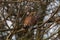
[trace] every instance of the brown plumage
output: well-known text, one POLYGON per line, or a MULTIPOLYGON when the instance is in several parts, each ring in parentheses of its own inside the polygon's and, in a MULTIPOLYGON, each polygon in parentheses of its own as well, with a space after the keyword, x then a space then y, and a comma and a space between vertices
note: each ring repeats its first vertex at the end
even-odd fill
POLYGON ((34 15, 35 13, 36 12, 31 12, 25 19, 23 25, 24 23, 24 27, 28 26, 32 26, 37 23, 35 22, 37 21, 34 15))

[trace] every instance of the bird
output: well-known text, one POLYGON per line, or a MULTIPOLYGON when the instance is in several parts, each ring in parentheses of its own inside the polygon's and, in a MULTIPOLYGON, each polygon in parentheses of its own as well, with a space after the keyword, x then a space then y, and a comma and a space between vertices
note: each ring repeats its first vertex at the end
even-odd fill
POLYGON ((37 18, 33 15, 37 13, 35 12, 30 12, 30 14, 29 15, 25 17, 23 24, 25 29, 31 28, 29 27, 32 26, 36 24, 37 20, 37 18))

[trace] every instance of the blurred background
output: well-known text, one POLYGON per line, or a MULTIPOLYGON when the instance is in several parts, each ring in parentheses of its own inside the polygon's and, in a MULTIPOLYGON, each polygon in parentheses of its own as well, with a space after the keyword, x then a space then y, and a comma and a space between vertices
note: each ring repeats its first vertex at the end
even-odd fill
POLYGON ((0 40, 60 40, 60 0, 0 0, 0 40))

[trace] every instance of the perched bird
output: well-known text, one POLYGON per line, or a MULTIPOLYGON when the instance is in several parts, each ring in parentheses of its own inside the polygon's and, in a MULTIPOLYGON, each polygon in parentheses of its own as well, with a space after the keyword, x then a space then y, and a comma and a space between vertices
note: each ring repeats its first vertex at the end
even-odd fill
POLYGON ((27 16, 26 17, 24 20, 23 24, 25 29, 30 27, 31 26, 35 25, 37 21, 37 18, 33 15, 37 13, 36 12, 32 12, 27 16))

